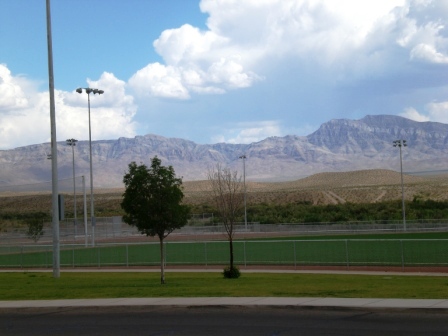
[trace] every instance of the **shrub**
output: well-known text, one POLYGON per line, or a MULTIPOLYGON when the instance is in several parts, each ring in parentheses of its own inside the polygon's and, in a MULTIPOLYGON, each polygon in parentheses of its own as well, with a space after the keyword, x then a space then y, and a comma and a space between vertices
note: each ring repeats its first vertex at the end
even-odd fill
POLYGON ((223 273, 224 278, 230 279, 234 279, 239 278, 241 274, 239 268, 236 266, 235 265, 232 269, 230 266, 228 266, 224 268, 223 273))
POLYGON ((41 237, 44 233, 43 226, 43 220, 38 218, 30 218, 25 220, 26 223, 28 227, 27 236, 35 242, 37 242, 41 237))

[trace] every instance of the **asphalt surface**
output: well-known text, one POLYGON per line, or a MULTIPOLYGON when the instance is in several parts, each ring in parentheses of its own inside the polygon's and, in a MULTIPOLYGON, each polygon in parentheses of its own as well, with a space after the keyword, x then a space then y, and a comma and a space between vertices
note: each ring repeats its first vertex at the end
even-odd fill
MULTIPOLYGON (((283 306, 292 303, 288 300, 279 302, 280 306, 264 305, 273 303, 271 298, 259 298, 258 307, 251 298, 234 298, 234 300, 223 300, 211 298, 205 306, 203 302, 191 300, 166 299, 162 302, 156 299, 149 305, 140 306, 150 302, 138 300, 128 301, 89 302, 102 305, 97 307, 81 306, 59 307, 27 308, 0 310, 0 336, 16 336, 29 335, 38 336, 105 335, 109 336, 140 335, 169 336, 202 335, 244 336, 267 335, 273 336, 304 335, 310 336, 321 335, 391 336, 404 335, 409 336, 424 335, 439 336, 448 334, 447 314, 444 310, 406 309, 342 308, 347 302, 341 301, 336 308, 317 306, 283 306), (113 306, 124 303, 133 304, 129 306, 113 306)), ((337 303, 312 299, 316 303, 328 305, 337 303)))

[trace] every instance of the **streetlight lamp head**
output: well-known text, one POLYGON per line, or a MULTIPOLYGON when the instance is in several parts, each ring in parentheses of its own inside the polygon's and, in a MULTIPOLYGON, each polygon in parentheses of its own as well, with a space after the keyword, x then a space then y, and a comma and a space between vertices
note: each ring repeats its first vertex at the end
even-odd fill
POLYGON ((78 142, 78 140, 76 139, 71 138, 73 139, 67 139, 66 141, 67 145, 72 146, 76 146, 76 142, 78 142))
POLYGON ((76 91, 77 93, 81 94, 82 92, 82 88, 77 88, 76 91))
POLYGON ((97 89, 93 89, 93 93, 95 94, 99 94, 99 95, 104 93, 104 91, 102 90, 97 89))
POLYGON ((90 88, 86 88, 85 90, 87 94, 89 94, 94 90, 90 88))

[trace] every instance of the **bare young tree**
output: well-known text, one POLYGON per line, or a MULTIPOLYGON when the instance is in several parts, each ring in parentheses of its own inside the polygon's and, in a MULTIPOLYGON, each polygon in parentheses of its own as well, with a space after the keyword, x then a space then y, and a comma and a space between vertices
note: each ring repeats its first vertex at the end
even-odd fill
POLYGON ((230 261, 229 268, 224 270, 224 276, 231 278, 235 278, 239 277, 239 271, 234 265, 233 239, 234 237, 234 226, 238 217, 242 215, 244 200, 244 186, 237 171, 232 171, 228 168, 224 168, 219 163, 216 168, 208 170, 208 179, 210 183, 213 195, 213 200, 224 225, 229 243, 230 255, 230 261))

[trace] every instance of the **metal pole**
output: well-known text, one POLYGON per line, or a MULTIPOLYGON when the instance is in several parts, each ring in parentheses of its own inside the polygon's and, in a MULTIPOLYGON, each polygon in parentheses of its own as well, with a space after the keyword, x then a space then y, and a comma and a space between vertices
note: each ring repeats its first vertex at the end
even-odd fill
POLYGON ((47 37, 48 55, 49 86, 50 104, 51 137, 52 172, 52 215, 53 237, 53 278, 60 278, 60 253, 59 230, 59 218, 58 195, 57 149, 56 130, 55 105, 54 92, 54 84, 53 61, 52 46, 51 23, 51 19, 50 0, 46 0, 47 37))
POLYGON ((247 233, 247 204, 246 199, 247 195, 246 184, 246 180, 245 182, 246 176, 245 165, 246 155, 242 155, 242 156, 238 157, 243 160, 243 176, 244 194, 244 209, 245 225, 245 229, 247 233))
POLYGON ((75 168, 74 149, 74 142, 72 145, 72 154, 73 172, 73 184, 74 202, 74 217, 75 235, 75 239, 76 241, 77 229, 77 212, 76 193, 76 189, 75 172, 75 168))
POLYGON ((74 206, 74 222, 75 236, 75 240, 76 242, 77 230, 77 211, 76 192, 75 173, 75 167, 74 148, 78 140, 71 138, 73 139, 68 139, 66 140, 67 144, 68 145, 72 147, 72 161, 73 169, 72 167, 73 175, 73 188, 74 206))
POLYGON ((89 128, 89 141, 90 163, 90 193, 91 209, 90 213, 91 217, 92 237, 92 246, 95 246, 95 226, 94 209, 94 205, 93 184, 93 171, 92 154, 91 133, 91 127, 90 106, 90 94, 89 92, 87 93, 88 97, 88 106, 89 128))
POLYGON ((247 233, 247 197, 246 180, 246 172, 245 165, 246 155, 243 160, 243 170, 244 178, 243 176, 244 184, 244 200, 245 218, 245 229, 247 233))
POLYGON ((400 154, 400 162, 401 180, 402 198, 402 207, 403 225, 404 231, 406 231, 407 230, 406 225, 405 206, 404 197, 404 186, 403 177, 402 158, 402 147, 400 144, 399 148, 400 154))
POLYGON ((83 196, 83 201, 84 215, 84 219, 85 237, 85 247, 89 246, 88 245, 88 234, 87 215, 87 211, 86 192, 85 181, 85 177, 83 174, 82 178, 83 196))

